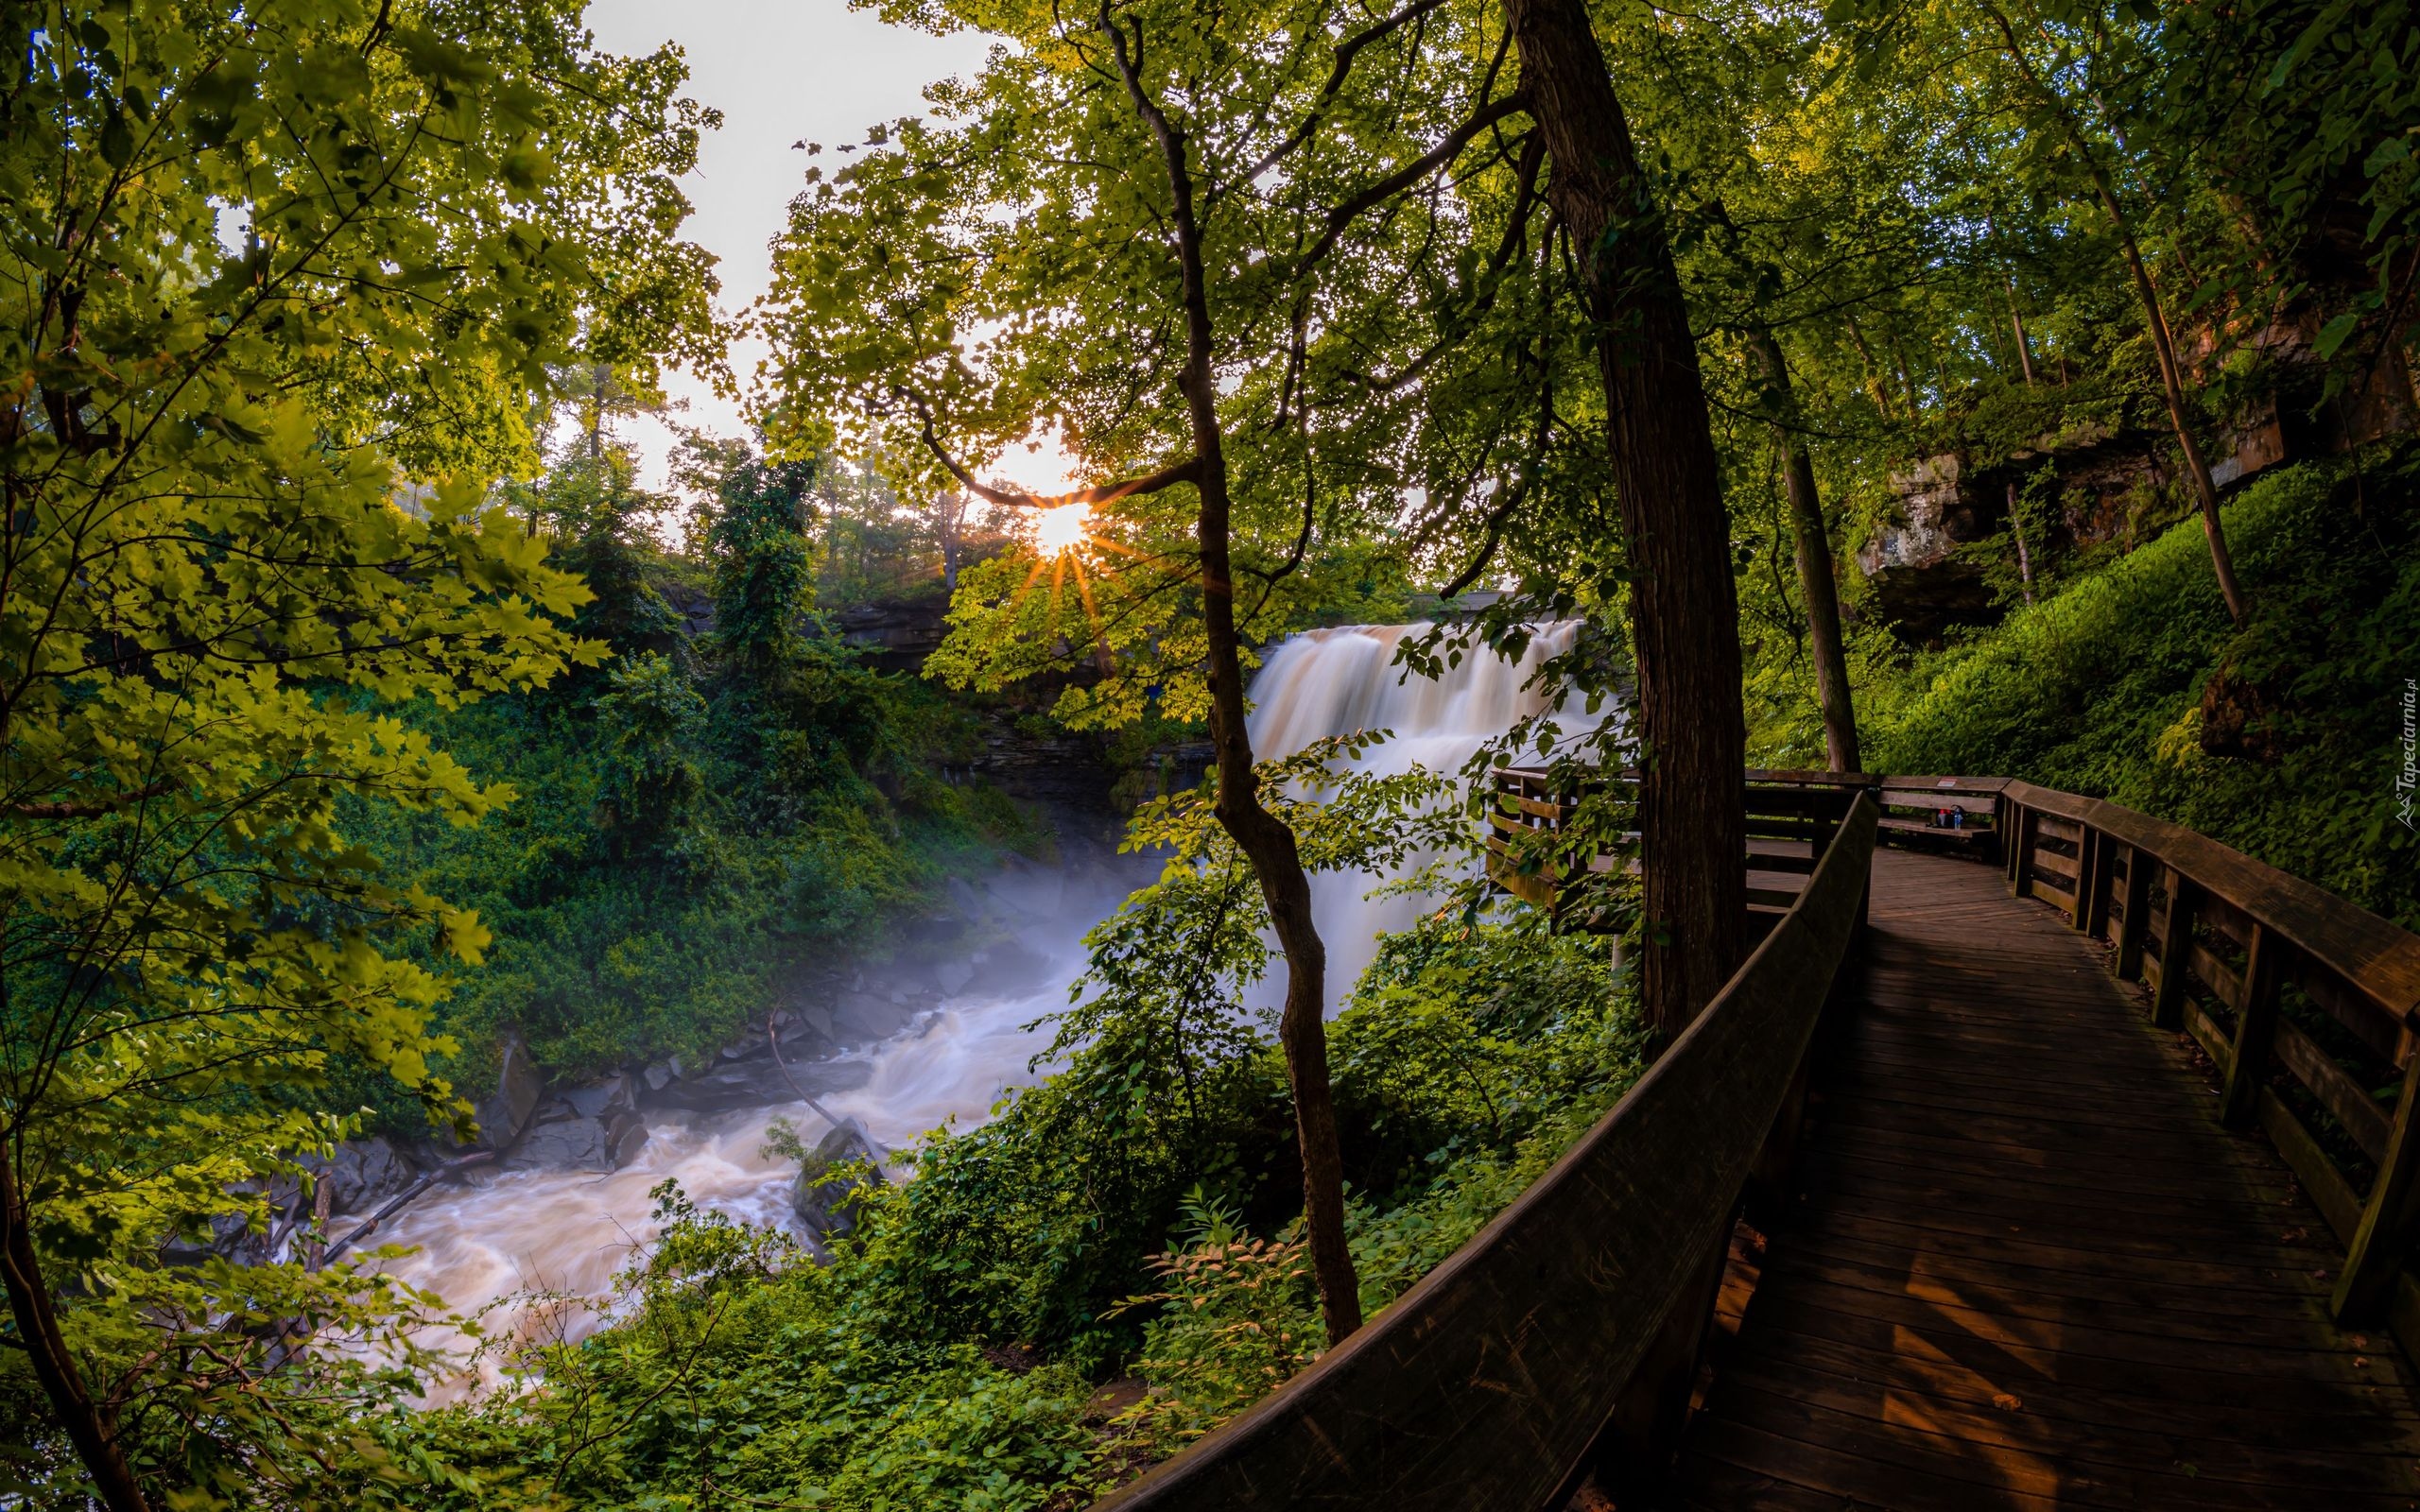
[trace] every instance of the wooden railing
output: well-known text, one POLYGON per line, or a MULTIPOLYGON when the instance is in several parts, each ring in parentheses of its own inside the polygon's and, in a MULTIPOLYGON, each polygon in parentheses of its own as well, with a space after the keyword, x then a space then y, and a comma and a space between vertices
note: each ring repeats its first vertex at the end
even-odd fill
POLYGON ((1861 912, 1879 812, 1872 799, 1852 793, 1792 905, 1713 1003, 1588 1134, 1480 1233, 1314 1367, 1101 1505, 1122 1509, 1383 1508, 1388 1512, 1546 1508, 1591 1467, 1615 1479, 1652 1476, 1673 1450, 1722 1275, 1729 1236, 1754 1173, 1777 1170, 1801 1120, 1807 1048, 1861 912))
MULTIPOLYGON (((1747 896, 1752 915, 1765 919, 1789 907, 1829 840, 1830 833, 1858 793, 1872 793, 1879 806, 1878 830, 1881 840, 1987 855, 1996 850, 1996 814, 2004 778, 1891 777, 1751 768, 1745 775, 1747 896), (1941 821, 1953 813, 1962 821, 1954 827, 1941 821)), ((1583 856, 1553 842, 1572 823, 1582 795, 1558 792, 1553 772, 1518 766, 1499 770, 1488 840, 1491 878, 1503 889, 1536 906, 1555 910, 1567 926, 1585 930, 1616 927, 1620 920, 1596 909, 1594 899, 1574 908, 1567 877, 1583 869, 1600 876, 1627 864, 1617 852, 1635 833, 1614 836, 1615 851, 1589 845, 1583 856)), ((1634 783, 1634 775, 1621 774, 1614 782, 1634 783)))
POLYGON ((2410 1356, 2420 1360, 2420 1285, 2406 1270, 2420 1197, 2420 1057, 2413 1054, 2420 996, 2420 938, 2329 893, 2184 828, 2103 801, 2011 782, 1998 797, 2011 890, 2058 906, 2078 929, 2112 943, 2111 970, 2149 987, 2152 1022, 2190 1034, 2219 1070, 2222 1121, 2264 1130, 2346 1248, 2335 1278, 2331 1310, 2343 1324, 2366 1324, 2383 1315, 2410 1356))
MULTIPOLYGON (((1820 839, 1822 819, 1844 792, 1870 791, 1883 803, 1880 840, 1896 845, 1942 844, 1942 811, 1955 808, 1971 821, 1947 843, 2001 857, 2014 892, 2051 902, 2079 929, 2110 942, 2112 971, 2148 987, 2153 1023, 2190 1034, 2219 1070, 2224 1122, 2266 1133, 2346 1248, 2332 1280, 2334 1315, 2351 1325, 2385 1318, 2408 1353, 2420 1359, 2420 1280, 2406 1272, 2420 1226, 2420 938, 2318 887, 2183 828, 2117 805, 2008 779, 1753 771, 1748 776, 1751 909, 1787 904, 1789 874, 1812 864, 1787 842, 1820 839)), ((1557 834, 1575 805, 1551 794, 1548 773, 1514 768, 1501 774, 1491 851, 1498 883, 1543 906, 1562 906, 1554 866, 1519 872, 1525 833, 1557 834)), ((1601 872, 1616 863, 1601 854, 1588 864, 1601 872)), ((1569 919, 1582 929, 1601 921, 1593 916, 1569 919)))

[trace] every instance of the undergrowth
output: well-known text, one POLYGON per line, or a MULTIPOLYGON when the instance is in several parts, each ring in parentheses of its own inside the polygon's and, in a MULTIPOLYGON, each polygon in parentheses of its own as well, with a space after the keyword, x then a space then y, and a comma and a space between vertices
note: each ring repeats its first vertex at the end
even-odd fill
POLYGON ((2399 805, 2407 691, 2420 676, 2420 444, 2406 443, 2346 459, 2292 465, 2258 478, 2223 510, 2227 539, 2256 604, 2247 624, 2232 626, 2218 593, 2202 525, 2192 520, 1963 644, 1918 659, 1910 671, 1875 690, 1868 717, 1869 764, 1876 770, 2007 775, 2110 799, 2195 829, 2412 928, 2420 924, 2420 840, 2399 805))

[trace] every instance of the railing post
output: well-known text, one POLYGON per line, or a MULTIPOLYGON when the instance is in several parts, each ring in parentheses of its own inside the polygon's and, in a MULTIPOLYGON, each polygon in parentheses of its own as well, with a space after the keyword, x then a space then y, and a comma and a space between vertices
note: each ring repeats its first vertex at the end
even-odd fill
POLYGON ((1707 1256, 1680 1291, 1649 1349, 1616 1402, 1611 1418, 1589 1453, 1596 1483, 1622 1507, 1650 1501, 1668 1478, 1687 1419, 1702 1360, 1726 1277, 1738 1210, 1736 1205, 1724 1218, 1707 1256))
POLYGON ((2032 853, 2037 839, 2038 816, 2031 809, 2018 806, 2015 816, 2015 833, 2009 872, 2011 895, 2022 899, 2025 895, 2031 880, 2032 853))
POLYGON ((2414 1056, 2406 1067, 2389 1141, 2330 1302, 2331 1314, 2342 1324, 2366 1324, 2384 1310, 2406 1254, 2420 1187, 2420 1056, 2414 1056))
POLYGON ((2193 934, 2193 905, 2187 878, 2172 867, 2164 871, 2168 905, 2160 935, 2160 978, 2154 993, 2152 1018, 2154 1027, 2172 1030, 2181 1027, 2187 973, 2185 957, 2189 954, 2193 934))
POLYGON ((2102 938, 2107 929, 2114 853, 2118 846, 2111 836, 2086 824, 2083 828, 2083 855, 2079 865, 2078 927, 2091 938, 2102 938))
POLYGON ((2169 916, 2159 923, 2159 992, 2152 993, 2152 1025, 2155 1028, 2182 1028, 2186 1023, 2186 955, 2192 954, 2192 883, 2186 882, 2186 874, 2169 865, 2166 871, 2166 886, 2169 890, 2169 916))
POLYGON ((2121 981, 2133 981, 2140 975, 2149 902, 2150 861, 2139 847, 2128 847, 2126 852, 2126 872, 2112 961, 2114 974, 2121 981))
POLYGON ((2017 859, 2017 834, 2019 807, 2003 793, 1996 796, 1994 822, 1999 844, 1999 860, 2013 891, 2017 859))
POLYGON ((2230 1127, 2241 1127, 2252 1122, 2270 1057, 2278 1007, 2279 991, 2278 945, 2265 925, 2253 924, 2236 1012, 2237 1022, 2231 1060, 2221 1097, 2221 1122, 2230 1127))

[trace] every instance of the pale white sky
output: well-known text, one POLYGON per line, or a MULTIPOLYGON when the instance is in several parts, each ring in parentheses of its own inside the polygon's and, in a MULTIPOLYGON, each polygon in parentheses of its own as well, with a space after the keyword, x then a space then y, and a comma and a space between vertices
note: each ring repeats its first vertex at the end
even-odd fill
MULTIPOLYGON (((766 292, 769 282, 769 243, 782 228, 809 160, 791 146, 804 139, 832 146, 862 140, 866 126, 926 110, 921 92, 929 81, 976 70, 989 48, 988 38, 968 32, 943 38, 889 26, 837 0, 592 0, 587 18, 602 49, 620 54, 643 54, 670 40, 683 46, 690 70, 687 94, 724 112, 723 128, 704 137, 699 166, 684 186, 696 208, 684 233, 718 256, 723 306, 735 312, 766 292)), ((686 374, 673 374, 667 386, 672 398, 688 401, 685 421, 733 436, 745 432, 738 409, 686 374)), ((1000 459, 997 472, 1030 490, 1054 492, 1067 488, 1064 457, 1052 447, 1036 455, 1018 450, 1000 459)), ((639 420, 624 433, 643 456, 648 486, 662 487, 670 437, 660 424, 639 420)), ((763 351, 755 345, 733 352, 733 368, 746 384, 763 351)))

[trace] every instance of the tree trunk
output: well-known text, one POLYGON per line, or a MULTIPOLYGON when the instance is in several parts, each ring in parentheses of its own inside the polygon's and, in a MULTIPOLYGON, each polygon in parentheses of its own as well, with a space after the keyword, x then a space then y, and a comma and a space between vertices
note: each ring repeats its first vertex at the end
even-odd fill
POLYGON ((2022 596, 2029 607, 2035 602, 2029 550, 2023 521, 2019 512, 2019 490, 2015 483, 2010 482, 2006 490, 2006 503, 2019 568, 2022 596))
POLYGON ((10 1138, 0 1135, 0 1271, 20 1338, 34 1373, 93 1481, 96 1496, 109 1512, 149 1512, 147 1502, 118 1442, 112 1415, 92 1400, 62 1333, 31 1242, 29 1211, 13 1164, 10 1138))
POLYGON ((1834 558, 1809 455, 1784 355, 1771 331, 1759 325, 1749 332, 1749 342, 1762 373, 1774 438, 1787 458, 1785 476, 1793 530, 1796 561, 1808 618, 1809 640, 1825 737, 1827 765, 1836 772, 1861 771, 1861 754, 1846 665, 1834 558))
POLYGON ((1866 376, 1866 386, 1879 415, 1886 421, 1893 419, 1893 415, 1882 371, 1861 331, 1852 316, 1845 318, 1846 328, 1860 357, 1866 376))
POLYGON ((1185 399, 1198 465, 1198 544, 1201 558, 1212 743, 1218 778, 1217 818, 1253 867, 1288 973, 1280 1033, 1294 1104, 1304 1176, 1306 1229, 1329 1346, 1340 1343, 1363 1324, 1356 1272, 1345 1237, 1341 1156, 1324 1036, 1325 949, 1314 924, 1309 885, 1292 831, 1262 805, 1247 723, 1230 553, 1231 503, 1214 367, 1214 346, 1186 140, 1144 91, 1122 33, 1104 6, 1101 16, 1131 98, 1162 149, 1167 171, 1186 324, 1186 358, 1177 384, 1185 399))
POLYGON ((2220 503, 2208 465, 2189 421, 2172 335, 2131 223, 2116 195, 2114 183, 2066 98, 2035 70, 2008 17, 1987 2, 1983 8, 2000 32, 2008 58, 2044 106, 2051 112, 2087 174, 2097 198, 2109 218, 2141 303, 2161 375, 2169 414, 2199 501, 2216 578, 2232 620, 2240 626, 2250 614, 2250 600, 2236 576, 2224 536, 2220 503))
POLYGON ((2012 277, 2007 284, 2014 339, 2023 379, 2028 387, 2035 387, 2036 381, 2030 346, 2029 334, 2017 302, 2015 284, 2012 277))
POLYGON ((2180 369, 2169 326, 2156 291, 2129 222, 2116 199, 2105 172, 2093 169, 2094 187, 2116 230, 2152 335, 2169 417, 2199 501, 2215 575, 2231 619, 2240 626, 2250 614, 2250 600, 2237 578, 2224 535, 2220 502, 2209 467, 2187 417, 2180 369))
POLYGON ((1554 165, 1547 195, 1583 257, 1608 406, 1611 460, 1629 558, 1639 719, 1645 739, 1640 812, 1644 849, 1644 984, 1648 1008, 1660 1034, 1674 1037, 1713 998, 1737 966, 1745 913, 1741 662, 1729 529, 1703 383, 1669 248, 1583 0, 1505 0, 1526 96, 1554 165))

